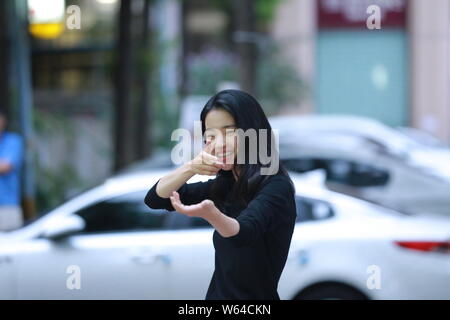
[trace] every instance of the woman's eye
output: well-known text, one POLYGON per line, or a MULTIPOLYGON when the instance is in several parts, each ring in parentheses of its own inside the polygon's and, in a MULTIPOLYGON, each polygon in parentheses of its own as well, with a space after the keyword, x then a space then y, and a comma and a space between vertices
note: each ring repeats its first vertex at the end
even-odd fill
POLYGON ((233 136, 235 132, 234 130, 227 130, 226 135, 229 136, 233 136))

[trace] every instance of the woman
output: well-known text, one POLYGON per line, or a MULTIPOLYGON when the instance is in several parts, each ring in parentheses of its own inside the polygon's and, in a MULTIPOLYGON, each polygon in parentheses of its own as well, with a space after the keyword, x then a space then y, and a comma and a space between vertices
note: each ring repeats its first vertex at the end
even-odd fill
POLYGON ((251 95, 239 90, 224 90, 211 97, 204 107, 200 116, 205 147, 195 158, 158 180, 146 195, 145 202, 151 208, 162 208, 192 217, 200 217, 208 221, 215 229, 213 235, 213 243, 215 250, 215 268, 205 299, 280 299, 277 290, 278 282, 286 261, 296 218, 295 189, 290 177, 280 164, 274 174, 260 174, 269 165, 265 161, 263 166, 258 155, 257 161, 250 161, 255 144, 260 153, 260 139, 263 143, 261 148, 268 152, 272 161, 279 161, 276 149, 271 148, 273 136, 271 127, 260 105, 251 95), (257 143, 250 145, 249 139, 243 139, 237 133, 240 128, 245 132, 250 129, 263 133, 266 128, 267 138, 262 140, 260 135, 256 135, 257 143), (206 182, 186 183, 195 174, 216 176, 206 182))

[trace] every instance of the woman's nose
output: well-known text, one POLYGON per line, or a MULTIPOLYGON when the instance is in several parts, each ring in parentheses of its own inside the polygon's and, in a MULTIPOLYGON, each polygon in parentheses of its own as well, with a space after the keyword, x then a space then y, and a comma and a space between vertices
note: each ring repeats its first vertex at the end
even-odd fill
POLYGON ((218 134, 216 137, 215 142, 216 142, 215 146, 217 151, 219 151, 224 147, 226 140, 225 142, 225 138, 222 134, 218 134))

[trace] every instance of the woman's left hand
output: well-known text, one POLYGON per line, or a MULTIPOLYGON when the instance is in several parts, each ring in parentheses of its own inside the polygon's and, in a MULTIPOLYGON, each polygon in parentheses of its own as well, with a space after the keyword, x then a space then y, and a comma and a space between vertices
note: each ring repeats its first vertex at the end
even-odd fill
POLYGON ((210 217, 216 213, 218 209, 217 208, 212 200, 207 199, 197 204, 191 205, 186 205, 181 202, 178 192, 174 191, 170 197, 171 203, 175 210, 190 217, 200 217, 206 219, 210 217))

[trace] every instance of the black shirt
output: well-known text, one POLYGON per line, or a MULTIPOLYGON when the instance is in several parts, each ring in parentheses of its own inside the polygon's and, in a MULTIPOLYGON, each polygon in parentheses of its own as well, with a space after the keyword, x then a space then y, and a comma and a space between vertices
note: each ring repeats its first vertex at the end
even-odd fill
MULTIPOLYGON (((215 230, 213 234, 213 243, 215 250, 215 267, 205 299, 242 299, 246 300, 257 299, 265 299, 280 300, 277 290, 279 280, 286 261, 296 220, 295 191, 288 177, 280 174, 271 176, 260 184, 255 196, 246 207, 230 204, 218 208, 225 214, 236 219, 240 225, 239 233, 231 237, 223 237, 215 230)), ((185 204, 195 204, 209 198, 209 189, 216 178, 205 182, 185 183, 176 191, 180 194, 180 201, 185 204)), ((156 192, 156 186, 159 181, 148 191, 144 201, 150 208, 174 211, 169 198, 160 198, 156 192)), ((224 171, 225 182, 224 187, 230 191, 236 181, 231 172, 224 171)))

